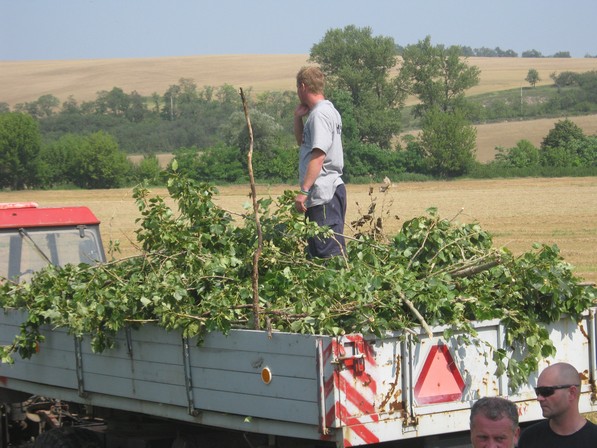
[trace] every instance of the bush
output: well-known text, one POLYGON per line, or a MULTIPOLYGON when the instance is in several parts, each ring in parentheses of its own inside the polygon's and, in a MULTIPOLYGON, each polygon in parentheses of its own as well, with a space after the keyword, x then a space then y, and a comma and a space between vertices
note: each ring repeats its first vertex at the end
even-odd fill
POLYGON ((405 172, 404 156, 401 151, 385 150, 374 144, 361 143, 356 141, 346 143, 344 148, 345 156, 344 178, 348 181, 355 182, 356 179, 367 179, 377 181, 381 181, 385 177, 395 178, 398 175, 405 172))
POLYGON ((520 140, 515 147, 509 148, 497 148, 497 153, 495 157, 495 163, 505 167, 522 168, 530 167, 538 165, 539 159, 539 151, 532 143, 527 140, 520 140))

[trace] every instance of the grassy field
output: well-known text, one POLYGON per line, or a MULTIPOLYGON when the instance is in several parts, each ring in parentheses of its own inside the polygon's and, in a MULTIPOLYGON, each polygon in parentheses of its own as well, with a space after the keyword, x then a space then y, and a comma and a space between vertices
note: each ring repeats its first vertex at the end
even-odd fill
MULTIPOLYGON (((387 234, 395 233, 404 221, 423 215, 428 207, 437 207, 442 218, 453 218, 462 223, 476 221, 494 236, 495 247, 505 246, 517 254, 530 250, 534 242, 558 245, 565 260, 573 265, 576 274, 588 281, 597 282, 597 182, 597 178, 559 178, 555 179, 463 180, 459 181, 413 183, 400 183, 392 186, 387 194, 381 194, 375 185, 373 196, 369 196, 369 185, 348 185, 349 202, 347 224, 363 214, 358 210, 366 210, 372 198, 376 200, 378 210, 383 210, 399 218, 386 221, 387 234)), ((87 191, 74 190, 64 191, 38 191, 0 192, 0 202, 35 201, 42 206, 71 205, 88 205, 102 221, 102 232, 106 248, 109 240, 120 240, 123 256, 135 254, 135 219, 139 216, 128 189, 87 191)), ((216 201, 223 209, 242 214, 244 205, 249 203, 249 186, 221 187, 216 201)), ((287 186, 258 186, 258 195, 277 197, 287 186)), ((151 193, 166 197, 165 189, 156 189, 151 193)), ((346 233, 351 235, 352 229, 348 226, 346 233)))

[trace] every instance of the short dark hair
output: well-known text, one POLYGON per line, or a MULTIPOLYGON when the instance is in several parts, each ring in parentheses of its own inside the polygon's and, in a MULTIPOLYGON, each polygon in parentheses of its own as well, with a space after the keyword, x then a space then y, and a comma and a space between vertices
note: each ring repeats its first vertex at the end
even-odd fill
POLYGON ((517 406, 510 400, 500 397, 484 397, 475 402, 471 409, 470 421, 470 425, 472 429, 474 417, 479 414, 481 414, 487 418, 496 421, 506 417, 512 422, 513 430, 517 428, 519 423, 517 406))
POLYGON ((319 67, 315 66, 303 66, 297 74, 297 88, 300 84, 304 84, 311 93, 318 94, 323 94, 324 90, 325 82, 325 75, 319 67))

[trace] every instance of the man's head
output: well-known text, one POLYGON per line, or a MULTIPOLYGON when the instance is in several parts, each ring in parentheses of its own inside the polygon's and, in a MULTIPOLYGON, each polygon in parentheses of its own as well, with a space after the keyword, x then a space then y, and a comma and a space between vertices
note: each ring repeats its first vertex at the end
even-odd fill
POLYGON ((324 95, 325 77, 322 71, 317 66, 305 66, 300 69, 296 78, 298 90, 304 89, 311 94, 324 95))
POLYGON ((471 442, 474 448, 513 448, 516 446, 520 432, 518 421, 518 409, 514 403, 506 399, 499 397, 483 397, 472 406, 470 418, 471 442))
POLYGON ((541 406, 544 417, 556 419, 578 414, 578 404, 580 393, 580 377, 578 371, 571 365, 567 363, 556 363, 543 370, 539 376, 535 390, 537 394, 537 398, 541 406))

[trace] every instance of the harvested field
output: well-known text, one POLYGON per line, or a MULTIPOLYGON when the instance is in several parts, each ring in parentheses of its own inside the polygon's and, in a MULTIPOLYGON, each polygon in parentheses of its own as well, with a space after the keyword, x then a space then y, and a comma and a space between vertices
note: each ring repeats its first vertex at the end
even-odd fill
POLYGON ((13 106, 18 103, 37 100, 41 95, 52 94, 64 102, 71 94, 78 102, 95 100, 97 92, 118 87, 129 93, 136 90, 140 95, 149 96, 155 92, 162 94, 172 85, 178 84, 181 78, 192 79, 199 87, 229 84, 235 87, 257 92, 293 89, 295 84, 294 77, 298 69, 307 63, 308 55, 207 55, 201 56, 152 58, 56 61, 0 61, 0 100, 13 106))
MULTIPOLYGON (((496 147, 511 148, 515 146, 520 140, 527 140, 537 147, 539 147, 544 138, 557 122, 565 118, 543 118, 541 119, 518 121, 509 121, 496 123, 476 125, 477 133, 477 148, 476 157, 479 162, 485 163, 495 159, 496 147)), ((592 135, 597 135, 597 115, 586 115, 588 116, 567 117, 579 126, 587 136, 592 135)), ((412 131, 404 134, 418 135, 419 131, 412 131)))
MULTIPOLYGON (((62 102, 72 95, 78 102, 95 100, 97 92, 118 87, 129 93, 136 90, 140 95, 149 96, 155 92, 162 94, 172 85, 177 84, 181 78, 193 79, 198 87, 228 85, 256 92, 294 90, 294 76, 299 68, 308 63, 308 54, 291 54, 287 55, 203 55, 183 57, 48 61, 0 61, 0 101, 10 105, 37 100, 41 95, 52 94, 62 102)), ((538 70, 541 81, 536 85, 544 85, 552 82, 549 76, 552 72, 560 73, 564 71, 581 72, 597 70, 597 58, 468 58, 468 64, 477 66, 481 71, 480 84, 467 92, 472 95, 529 86, 525 79, 530 68, 538 70)))
MULTIPOLYGON (((387 234, 395 233, 404 221, 424 214, 428 207, 437 207, 441 216, 463 222, 478 221, 482 227, 493 235, 495 247, 505 246, 517 254, 530 250, 534 242, 558 245, 565 260, 573 265, 575 273, 588 281, 597 282, 597 178, 559 178, 551 179, 466 180, 416 183, 400 183, 391 187, 388 194, 381 194, 375 185, 373 197, 377 200, 378 211, 382 209, 399 218, 386 221, 387 234)), ((139 216, 128 189, 81 191, 77 190, 0 192, 0 202, 35 201, 42 206, 71 205, 88 205, 102 221, 102 232, 106 248, 109 240, 120 240, 122 251, 119 257, 137 253, 134 242, 135 219, 139 216)), ((244 204, 250 203, 248 186, 221 187, 217 200, 221 207, 236 213, 242 213, 244 204)), ((369 187, 361 185, 348 185, 349 205, 347 223, 360 216, 359 209, 366 210, 370 202, 369 187)), ((290 186, 258 186, 258 194, 275 197, 290 186)), ((166 195, 165 189, 154 189, 153 194, 166 195)), ((353 231, 348 227, 347 235, 353 231)))

